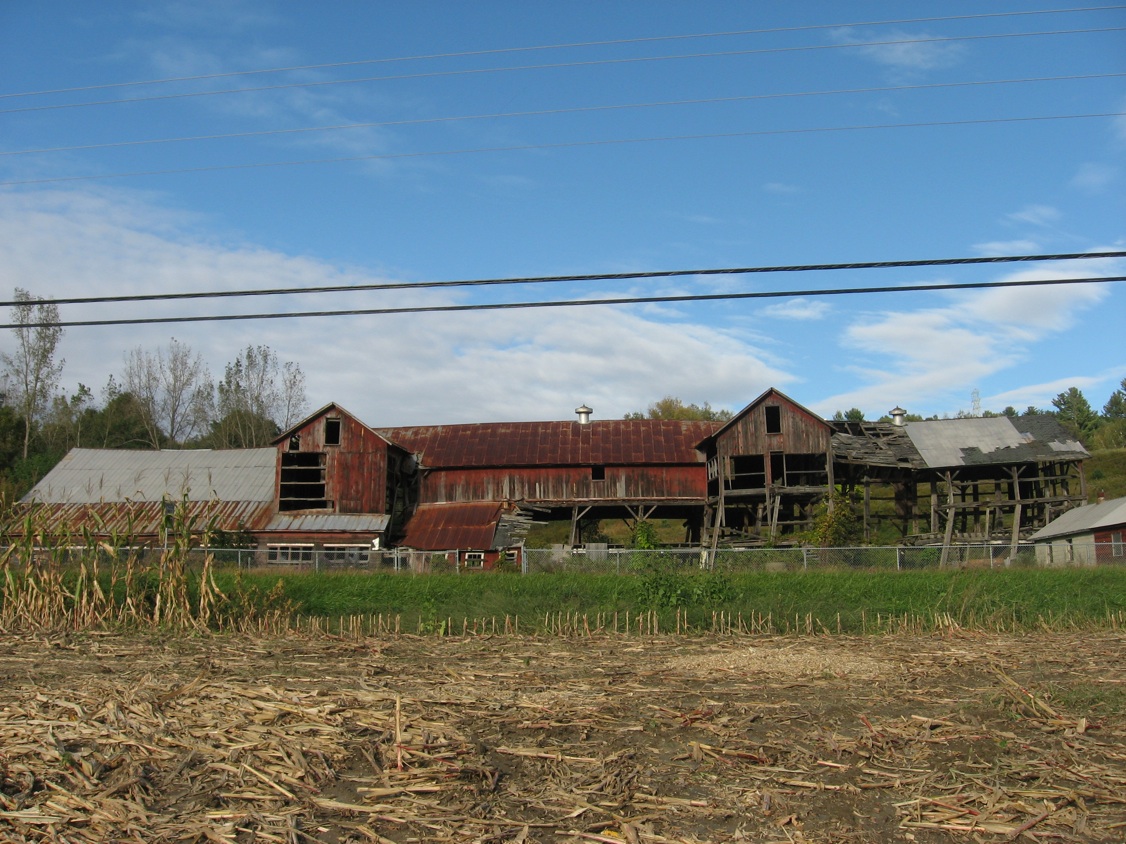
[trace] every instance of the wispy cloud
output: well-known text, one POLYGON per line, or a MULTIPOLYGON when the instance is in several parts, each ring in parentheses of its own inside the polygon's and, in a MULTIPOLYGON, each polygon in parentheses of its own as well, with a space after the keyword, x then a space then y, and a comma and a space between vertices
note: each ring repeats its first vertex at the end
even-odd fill
POLYGON ((799 193, 803 190, 796 185, 775 181, 766 183, 763 187, 763 190, 768 193, 784 195, 791 195, 799 193))
POLYGON ((1028 205, 1017 211, 1007 215, 1006 219, 1011 222, 1027 224, 1042 227, 1047 227, 1057 222, 1062 217, 1060 212, 1056 207, 1040 204, 1028 205))
POLYGON ((1069 184, 1075 188, 1086 193, 1100 193, 1108 189, 1120 176, 1121 170, 1118 166, 1095 162, 1086 162, 1081 165, 1069 184))
POLYGON ((1040 244, 1036 241, 1025 239, 1006 241, 992 241, 975 244, 973 248, 984 256, 994 256, 1028 254, 1040 252, 1040 244))
POLYGON ((900 30, 882 31, 878 33, 850 28, 843 28, 832 32, 836 43, 857 45, 857 52, 862 56, 883 66, 900 75, 915 75, 928 71, 955 66, 962 61, 967 52, 965 45, 957 42, 936 41, 934 36, 924 32, 913 33, 900 30))
POLYGON ((831 309, 829 303, 823 300, 815 300, 796 298, 771 305, 762 309, 761 315, 767 317, 797 320, 818 320, 824 318, 831 309))

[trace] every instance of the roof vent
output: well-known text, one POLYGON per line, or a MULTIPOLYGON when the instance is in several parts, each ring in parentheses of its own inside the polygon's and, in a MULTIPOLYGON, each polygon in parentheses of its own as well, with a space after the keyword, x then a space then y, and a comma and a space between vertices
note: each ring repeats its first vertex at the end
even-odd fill
POLYGON ((593 411, 591 408, 584 404, 574 410, 579 417, 578 420, 579 424, 590 424, 590 417, 593 411))
POLYGON ((892 419, 892 424, 902 427, 905 423, 905 419, 907 411, 897 405, 896 407, 892 409, 889 413, 892 419))

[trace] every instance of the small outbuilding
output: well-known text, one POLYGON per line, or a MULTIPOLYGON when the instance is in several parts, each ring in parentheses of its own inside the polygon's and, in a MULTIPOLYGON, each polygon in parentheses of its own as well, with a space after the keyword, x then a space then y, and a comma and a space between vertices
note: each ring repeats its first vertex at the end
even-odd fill
POLYGON ((1054 565, 1126 563, 1126 497, 1078 507, 1067 511, 1031 536, 1036 552, 1037 562, 1043 565, 1054 565))

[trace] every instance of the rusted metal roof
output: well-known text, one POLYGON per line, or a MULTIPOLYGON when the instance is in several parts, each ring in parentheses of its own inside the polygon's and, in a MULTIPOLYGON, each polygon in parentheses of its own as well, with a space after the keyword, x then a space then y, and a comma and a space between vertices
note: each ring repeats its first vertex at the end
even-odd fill
POLYGON ((407 523, 404 536, 398 544, 402 547, 424 550, 453 550, 457 549, 490 550, 494 548, 494 540, 504 507, 500 501, 420 505, 407 523))
POLYGON ((55 504, 94 504, 104 502, 160 502, 166 498, 173 500, 240 502, 273 502, 275 495, 277 452, 272 448, 221 450, 174 450, 154 451, 75 448, 71 450, 22 500, 55 504))
POLYGON ((481 467, 670 464, 694 464, 703 462, 703 456, 694 446, 720 428, 720 423, 671 420, 601 420, 585 424, 574 422, 485 423, 380 429, 384 437, 421 457, 422 465, 428 468, 462 468, 481 467))
MULTIPOLYGON (((24 502, 23 517, 30 518, 35 530, 54 536, 70 534, 78 542, 86 531, 97 537, 117 536, 126 541, 158 537, 167 523, 163 502, 158 501, 122 501, 87 503, 62 503, 24 502)), ((269 519, 273 509, 272 502, 222 501, 203 501, 177 502, 177 519, 189 526, 193 535, 216 530, 231 532, 243 530, 252 531, 260 530, 269 519)), ((14 520, 9 532, 16 535, 22 535, 26 521, 22 518, 14 520)))

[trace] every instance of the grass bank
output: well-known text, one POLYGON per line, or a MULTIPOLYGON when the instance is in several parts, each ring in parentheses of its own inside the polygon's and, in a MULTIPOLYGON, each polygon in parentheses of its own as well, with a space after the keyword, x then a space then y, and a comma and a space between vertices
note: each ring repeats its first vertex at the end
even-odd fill
MULTIPOLYGON (((563 624, 584 628, 623 628, 627 617, 668 631, 684 625, 696 630, 743 629, 765 632, 829 632, 858 633, 908 629, 923 631, 953 626, 998 630, 1064 629, 1126 625, 1126 568, 1049 569, 882 572, 836 571, 722 574, 661 572, 632 576, 561 574, 407 575, 349 574, 242 574, 242 582, 260 593, 283 594, 299 616, 355 625, 357 618, 396 618, 403 632, 459 632, 466 627, 483 629, 519 618, 521 632, 558 631, 563 624)), ((218 574, 220 588, 234 575, 218 574)))

